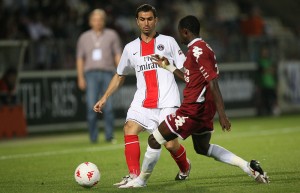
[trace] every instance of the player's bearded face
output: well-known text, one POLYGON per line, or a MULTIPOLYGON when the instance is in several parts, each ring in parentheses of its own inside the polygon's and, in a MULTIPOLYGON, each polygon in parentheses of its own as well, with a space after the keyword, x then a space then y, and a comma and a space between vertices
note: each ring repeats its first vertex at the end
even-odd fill
POLYGON ((149 11, 150 12, 139 12, 137 20, 137 23, 142 33, 146 35, 150 35, 155 29, 157 21, 157 18, 154 17, 153 12, 149 11))

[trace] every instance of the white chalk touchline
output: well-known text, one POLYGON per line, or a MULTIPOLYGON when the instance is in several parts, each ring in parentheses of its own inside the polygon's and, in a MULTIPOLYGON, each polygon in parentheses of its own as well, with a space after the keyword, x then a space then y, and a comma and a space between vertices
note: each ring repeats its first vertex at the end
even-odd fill
MULTIPOLYGON (((41 157, 48 156, 61 155, 74 153, 87 152, 97 152, 115 150, 124 148, 124 144, 119 144, 121 145, 116 145, 100 147, 91 147, 83 148, 69 149, 58 151, 54 151, 38 152, 34 153, 20 154, 8 155, 0 156, 0 161, 3 160, 16 159, 34 157, 41 157)), ((226 135, 226 137, 244 137, 259 136, 263 136, 275 134, 283 134, 287 133, 300 132, 300 128, 281 128, 279 129, 259 130, 260 131, 254 130, 256 131, 252 130, 231 135, 226 135)), ((219 135, 215 137, 217 137, 221 138, 225 136, 219 135)), ((146 142, 144 142, 140 144, 146 144, 146 142)))
MULTIPOLYGON (((280 128, 264 130, 251 130, 251 129, 247 131, 243 132, 235 133, 234 132, 235 129, 230 132, 233 132, 229 135, 226 135, 226 137, 244 137, 261 136, 265 136, 277 134, 284 134, 291 133, 300 132, 300 128, 296 127, 292 127, 294 128, 280 128)), ((218 135, 218 138, 220 138, 224 137, 224 135, 218 135)))
POLYGON ((124 145, 112 145, 114 146, 96 147, 80 148, 63 150, 59 151, 50 151, 33 153, 21 154, 12 155, 0 156, 0 160, 17 159, 21 158, 36 157, 42 157, 46 156, 59 155, 75 153, 84 152, 92 152, 103 151, 114 150, 124 148, 124 145))

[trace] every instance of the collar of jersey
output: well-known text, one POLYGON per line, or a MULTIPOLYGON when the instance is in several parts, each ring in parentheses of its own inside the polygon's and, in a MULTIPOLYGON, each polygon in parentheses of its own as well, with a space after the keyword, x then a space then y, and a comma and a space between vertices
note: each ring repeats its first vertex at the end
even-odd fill
POLYGON ((197 41, 202 40, 202 38, 196 38, 190 42, 187 46, 189 47, 195 43, 197 41))
MULTIPOLYGON (((153 38, 155 38, 159 36, 159 33, 157 31, 153 38)), ((142 42, 142 39, 139 35, 139 38, 142 42)))

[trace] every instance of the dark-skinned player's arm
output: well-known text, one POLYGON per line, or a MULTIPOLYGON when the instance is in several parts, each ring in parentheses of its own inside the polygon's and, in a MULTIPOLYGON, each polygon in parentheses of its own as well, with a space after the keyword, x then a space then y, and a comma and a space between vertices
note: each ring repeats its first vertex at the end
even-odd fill
POLYGON ((209 82, 209 87, 212 93, 216 107, 216 109, 218 113, 219 117, 219 121, 223 131, 230 131, 231 129, 231 124, 226 115, 225 110, 223 99, 220 91, 218 83, 218 79, 216 78, 210 81, 209 82))
POLYGON ((160 67, 165 69, 171 72, 180 79, 180 80, 185 81, 184 78, 184 73, 178 69, 173 65, 169 63, 168 59, 164 57, 160 57, 159 55, 152 55, 151 58, 152 62, 160 66, 160 67))

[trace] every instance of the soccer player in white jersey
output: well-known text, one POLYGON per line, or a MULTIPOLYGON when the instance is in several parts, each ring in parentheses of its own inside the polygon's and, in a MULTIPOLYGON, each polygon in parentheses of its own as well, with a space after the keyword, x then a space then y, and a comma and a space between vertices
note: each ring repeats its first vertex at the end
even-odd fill
MULTIPOLYGON (((179 91, 172 72, 168 70, 161 68, 156 64, 152 63, 151 56, 157 54, 168 58, 178 69, 182 69, 185 57, 174 38, 164 35, 158 34, 155 30, 157 22, 157 16, 155 8, 147 3, 137 8, 136 13, 136 18, 137 24, 141 32, 141 36, 126 45, 123 51, 119 64, 117 68, 117 72, 112 79, 105 93, 99 101, 94 105, 94 112, 101 112, 108 98, 123 84, 126 75, 132 70, 134 70, 137 78, 137 89, 130 107, 128 111, 124 128, 125 154, 129 175, 123 177, 122 181, 114 185, 118 186, 123 185, 135 178, 140 174, 140 149, 138 135, 141 131, 146 130, 151 134, 164 119, 167 115, 175 112, 180 103, 180 98, 179 91)), ((174 180, 186 180, 189 174, 191 166, 189 161, 186 156, 185 148, 176 139, 166 143, 165 146, 177 164, 180 170, 174 180)), ((150 157, 156 156, 152 159, 158 159, 160 155, 160 150, 153 149, 148 146, 145 156, 150 157)), ((149 169, 142 166, 143 172, 149 169)))

